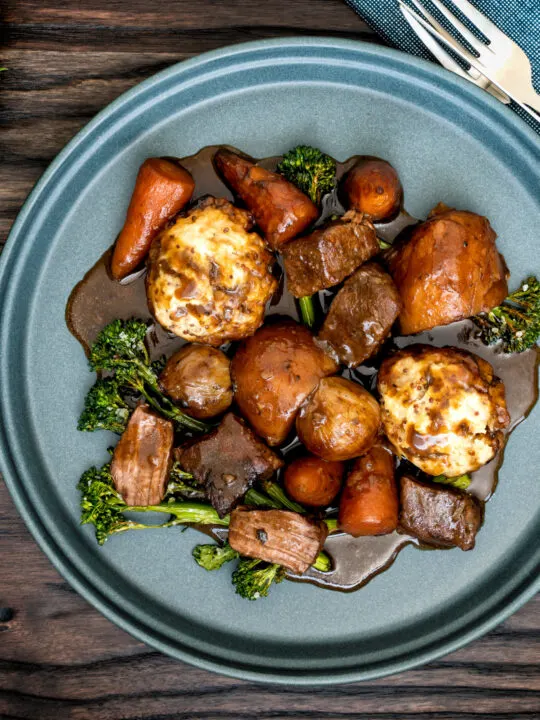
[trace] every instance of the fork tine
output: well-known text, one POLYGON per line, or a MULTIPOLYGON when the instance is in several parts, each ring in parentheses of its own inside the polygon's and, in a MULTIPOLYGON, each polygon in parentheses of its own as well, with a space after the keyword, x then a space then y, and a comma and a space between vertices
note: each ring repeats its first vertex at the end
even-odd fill
POLYGON ((493 45, 495 41, 500 41, 506 43, 509 39, 499 28, 482 13, 478 10, 467 0, 451 0, 453 4, 459 8, 463 13, 484 35, 493 45))
MULTIPOLYGON (((467 73, 446 50, 444 50, 438 42, 423 27, 417 20, 414 13, 409 9, 409 7, 399 0, 400 9, 405 19, 417 35, 438 61, 446 68, 466 79, 472 79, 467 73)), ((445 30, 439 27, 440 32, 445 30)))
POLYGON ((487 51, 489 51, 489 47, 484 43, 482 42, 439 0, 430 0, 444 16, 459 32, 468 43, 481 55, 487 51))
MULTIPOLYGON (((474 56, 464 47, 460 41, 446 32, 440 33, 438 28, 431 25, 429 21, 430 15, 425 9, 421 3, 417 0, 415 4, 419 11, 414 13, 416 19, 431 35, 438 39, 447 47, 455 51, 461 58, 467 62, 478 61, 478 58, 474 56)), ((404 4, 402 0, 398 0, 401 6, 405 6, 412 14, 411 8, 404 4)))
POLYGON ((441 64, 445 68, 483 88, 497 99, 505 104, 509 104, 510 100, 508 96, 488 80, 481 73, 471 66, 468 71, 464 70, 454 59, 417 20, 417 14, 410 9, 402 0, 398 0, 401 12, 413 31, 441 64))
MULTIPOLYGON (((433 26, 438 30, 441 35, 445 36, 449 40, 453 40, 452 36, 448 32, 424 6, 420 4, 419 0, 410 0, 413 5, 419 10, 430 23, 433 26)), ((400 2, 403 8, 404 3, 400 2)))
POLYGON ((417 13, 415 13, 416 19, 434 38, 439 40, 442 44, 452 50, 463 60, 468 63, 474 63, 475 67, 482 64, 479 58, 475 57, 465 49, 461 43, 453 37, 450 39, 440 34, 436 28, 431 26, 424 16, 417 13))

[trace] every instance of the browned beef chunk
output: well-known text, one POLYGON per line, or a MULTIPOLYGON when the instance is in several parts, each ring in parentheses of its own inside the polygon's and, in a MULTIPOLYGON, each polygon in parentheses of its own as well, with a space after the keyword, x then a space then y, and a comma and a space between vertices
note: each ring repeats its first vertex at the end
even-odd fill
POLYGON ((251 510, 242 506, 231 513, 228 539, 231 547, 244 556, 256 558, 272 563, 280 564, 298 574, 304 573, 315 561, 326 539, 328 531, 325 522, 310 519, 297 513, 285 510, 251 510))
POLYGON ((164 497, 172 461, 174 432, 172 423, 151 411, 147 405, 139 405, 134 411, 122 436, 114 451, 111 467, 111 473, 115 487, 128 505, 143 506, 159 504, 164 497))
POLYGON ((424 483, 409 476, 403 476, 400 482, 400 501, 401 507, 399 523, 401 530, 418 538, 427 544, 450 547, 455 546, 468 551, 474 547, 476 535, 482 523, 482 504, 474 496, 450 486, 424 483))
POLYGON ((355 367, 374 355, 389 333, 401 309, 401 301, 397 290, 390 276, 375 263, 370 263, 359 268, 345 283, 334 299, 319 335, 320 339, 328 342, 337 354, 341 362, 350 367, 355 367))
POLYGON ((297 297, 301 297, 311 295, 318 291, 338 284, 379 251, 379 246, 373 226, 362 214, 355 211, 349 211, 340 219, 331 222, 308 235, 289 242, 281 250, 283 257, 289 291, 297 297))
POLYGON ((221 517, 227 515, 239 502, 247 491, 255 481, 267 479, 279 468, 283 466, 283 460, 265 445, 247 426, 243 421, 232 413, 227 413, 217 429, 183 449, 179 449, 177 456, 183 469, 191 473, 198 482, 205 485, 207 494, 213 506, 221 517))

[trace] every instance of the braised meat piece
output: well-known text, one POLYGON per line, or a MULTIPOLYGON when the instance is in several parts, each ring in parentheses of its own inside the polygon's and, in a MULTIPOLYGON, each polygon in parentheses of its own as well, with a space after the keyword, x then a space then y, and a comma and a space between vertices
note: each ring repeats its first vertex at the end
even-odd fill
POLYGON ((287 510, 252 510, 241 506, 231 513, 228 539, 229 543, 240 555, 259 559, 281 565, 298 574, 302 574, 313 564, 324 544, 328 533, 326 524, 322 521, 317 521, 287 510))
POLYGON ((380 250, 373 225, 361 213, 350 211, 340 219, 332 221, 308 235, 289 242, 282 248, 282 253, 289 291, 296 297, 301 297, 311 295, 320 290, 331 287, 341 282, 380 250))
POLYGON ((172 423, 151 411, 147 405, 139 405, 134 411, 122 436, 114 451, 111 467, 111 473, 115 487, 128 505, 137 506, 157 505, 163 500, 172 463, 174 432, 172 423))
POLYGON ((399 294, 390 276, 375 263, 371 263, 359 268, 345 283, 334 299, 319 335, 320 340, 327 341, 337 354, 341 362, 352 368, 357 366, 374 355, 390 332, 392 326, 399 314, 402 306, 399 294))
POLYGON ((216 154, 214 160, 217 169, 234 193, 240 197, 252 214, 270 246, 275 249, 307 229, 317 218, 318 210, 314 203, 294 185, 279 174, 258 166, 252 160, 222 147, 216 154))
POLYGON ((280 445, 292 429, 296 415, 303 401, 315 388, 321 378, 336 373, 338 364, 319 347, 308 329, 288 319, 263 326, 241 345, 232 360, 231 373, 235 390, 235 399, 240 410, 258 434, 262 436, 270 445, 280 445))
POLYGON ((227 413, 217 429, 186 447, 177 450, 177 458, 185 471, 190 472, 198 483, 205 485, 207 494, 213 506, 221 517, 227 515, 239 502, 255 481, 267 479, 278 469, 283 466, 283 460, 265 445, 247 426, 243 421, 232 413, 227 413))
POLYGON ((476 535, 481 526, 483 513, 482 504, 475 497, 456 488, 445 485, 427 484, 408 476, 403 476, 400 483, 400 501, 401 509, 399 523, 401 530, 416 537, 427 544, 446 547, 456 546, 465 551, 474 548, 476 535))

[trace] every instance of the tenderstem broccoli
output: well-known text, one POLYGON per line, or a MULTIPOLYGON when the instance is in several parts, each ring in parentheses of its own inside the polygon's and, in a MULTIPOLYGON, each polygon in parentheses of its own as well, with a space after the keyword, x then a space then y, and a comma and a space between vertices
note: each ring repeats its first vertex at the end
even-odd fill
POLYGON ((323 196, 332 191, 336 183, 336 164, 335 160, 318 149, 310 146, 300 145, 286 153, 277 167, 277 171, 283 175, 303 192, 308 195, 315 204, 320 205, 323 196))
MULTIPOLYGON (((268 563, 259 559, 247 558, 241 558, 232 576, 232 581, 237 594, 248 600, 254 600, 267 596, 271 586, 281 582, 286 576, 286 568, 276 563, 268 563)), ((331 568, 331 562, 329 556, 321 552, 313 564, 313 568, 323 572, 328 572, 331 568)))
POLYGON ((315 309, 312 296, 305 296, 298 299, 299 304, 300 314, 303 323, 307 328, 312 328, 315 323, 316 316, 315 309))
MULTIPOLYGON (((279 583, 286 575, 286 569, 278 564, 268 563, 259 559, 240 557, 237 568, 233 573, 232 580, 238 594, 245 599, 253 600, 267 596, 270 588, 275 583, 279 583)), ((269 480, 261 484, 265 492, 252 488, 247 492, 244 499, 246 504, 261 507, 277 509, 288 509, 297 512, 306 513, 305 508, 289 499, 282 488, 276 483, 269 480)), ((221 568, 225 564, 239 557, 238 553, 227 542, 223 545, 213 544, 197 545, 192 552, 196 561, 200 566, 209 571, 221 568)), ((321 551, 313 564, 313 568, 322 572, 329 572, 331 568, 331 560, 327 553, 321 551)), ((327 519, 329 526, 335 527, 338 521, 327 519)))
POLYGON ((81 494, 81 524, 94 524, 96 539, 101 546, 110 536, 130 530, 160 528, 189 524, 228 525, 230 517, 220 518, 211 505, 195 502, 179 502, 172 499, 157 505, 141 506, 128 506, 114 487, 109 462, 101 468, 92 467, 83 474, 77 486, 81 494), (168 520, 160 524, 148 524, 130 519, 124 515, 129 512, 152 512, 163 513, 169 516, 168 520))
POLYGON ((108 430, 116 425, 110 421, 115 408, 119 402, 117 394, 121 388, 128 388, 143 396, 155 410, 184 428, 199 432, 205 432, 211 429, 209 425, 186 415, 161 392, 156 371, 161 367, 161 361, 151 363, 145 343, 147 327, 143 321, 135 319, 127 320, 116 319, 101 330, 90 350, 89 359, 91 369, 97 372, 114 373, 114 383, 96 384, 87 397, 80 423, 85 430, 97 429, 102 426, 97 422, 97 409, 102 413, 108 430))
POLYGON ((239 558, 239 554, 227 543, 222 545, 214 544, 204 544, 198 545, 194 548, 192 553, 195 560, 200 566, 209 571, 220 569, 226 563, 239 558))
POLYGON ((431 478, 433 482, 443 484, 450 485, 462 490, 467 490, 471 482, 471 477, 467 474, 455 477, 448 477, 444 475, 439 475, 431 478))
POLYGON ((268 479, 261 483, 262 488, 268 497, 272 500, 282 509, 287 509, 302 514, 306 514, 306 508, 290 499, 286 494, 283 488, 275 481, 268 479))
MULTIPOLYGON (((286 509, 303 514, 307 512, 306 508, 292 500, 287 496, 283 488, 276 481, 268 479, 260 483, 265 492, 252 488, 247 492, 244 499, 246 504, 270 508, 282 509, 286 509)), ((324 520, 330 533, 335 532, 338 527, 338 523, 337 518, 326 517, 324 520)))
POLYGON ((241 558, 232 576, 232 581, 237 594, 246 599, 253 600, 267 596, 270 588, 273 584, 281 582, 285 577, 286 569, 280 565, 272 563, 267 563, 258 559, 246 558, 241 558))
POLYGON ((113 377, 97 380, 86 396, 83 410, 78 421, 78 430, 83 431, 94 431, 99 429, 108 430, 120 434, 124 431, 131 413, 131 409, 122 396, 121 388, 117 379, 113 377))
POLYGON ((517 353, 522 352, 534 346, 540 336, 540 283, 536 277, 531 276, 522 283, 519 289, 510 294, 501 304, 490 311, 471 318, 480 329, 480 338, 486 345, 501 342, 502 349, 508 353, 517 353))
MULTIPOLYGON (((331 192, 336 184, 336 164, 335 160, 318 149, 310 146, 299 145, 285 154, 282 160, 277 166, 277 170, 309 197, 316 205, 320 205, 323 196, 331 192)), ((314 304, 311 296, 306 296, 299 299, 299 307, 302 321, 307 327, 312 328, 316 318, 314 304)))

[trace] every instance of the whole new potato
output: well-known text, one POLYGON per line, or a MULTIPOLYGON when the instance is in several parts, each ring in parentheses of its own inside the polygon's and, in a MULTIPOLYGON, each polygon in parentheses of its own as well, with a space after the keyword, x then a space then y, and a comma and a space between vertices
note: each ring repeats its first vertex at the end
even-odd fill
POLYGON ((301 404, 317 385, 320 379, 336 372, 339 366, 316 342, 307 328, 287 318, 265 325, 240 345, 232 361, 231 368, 236 403, 243 415, 255 430, 271 446, 279 445, 284 441, 294 425, 295 418, 301 404))
POLYGON ((341 377, 328 377, 322 379, 314 391, 302 406, 296 420, 296 426, 299 438, 309 451, 327 461, 343 461, 355 458, 367 452, 376 441, 381 423, 381 415, 378 403, 361 385, 341 377))
POLYGON ((219 349, 199 344, 190 344, 183 347, 169 358, 159 378, 161 388, 170 398, 184 408, 189 415, 198 419, 210 418, 225 412, 232 403, 233 395, 229 358, 219 349))
POLYGON ((296 459, 286 467, 284 474, 284 486, 287 493, 294 501, 309 507, 325 507, 331 504, 340 491, 344 470, 344 464, 340 462, 329 462, 314 455, 306 455, 296 459))
POLYGON ((402 204, 403 192, 400 180, 396 170, 391 164, 381 159, 366 156, 358 159, 345 176, 340 187, 340 195, 345 206, 367 215, 374 222, 384 222, 393 219, 398 213, 402 204))

